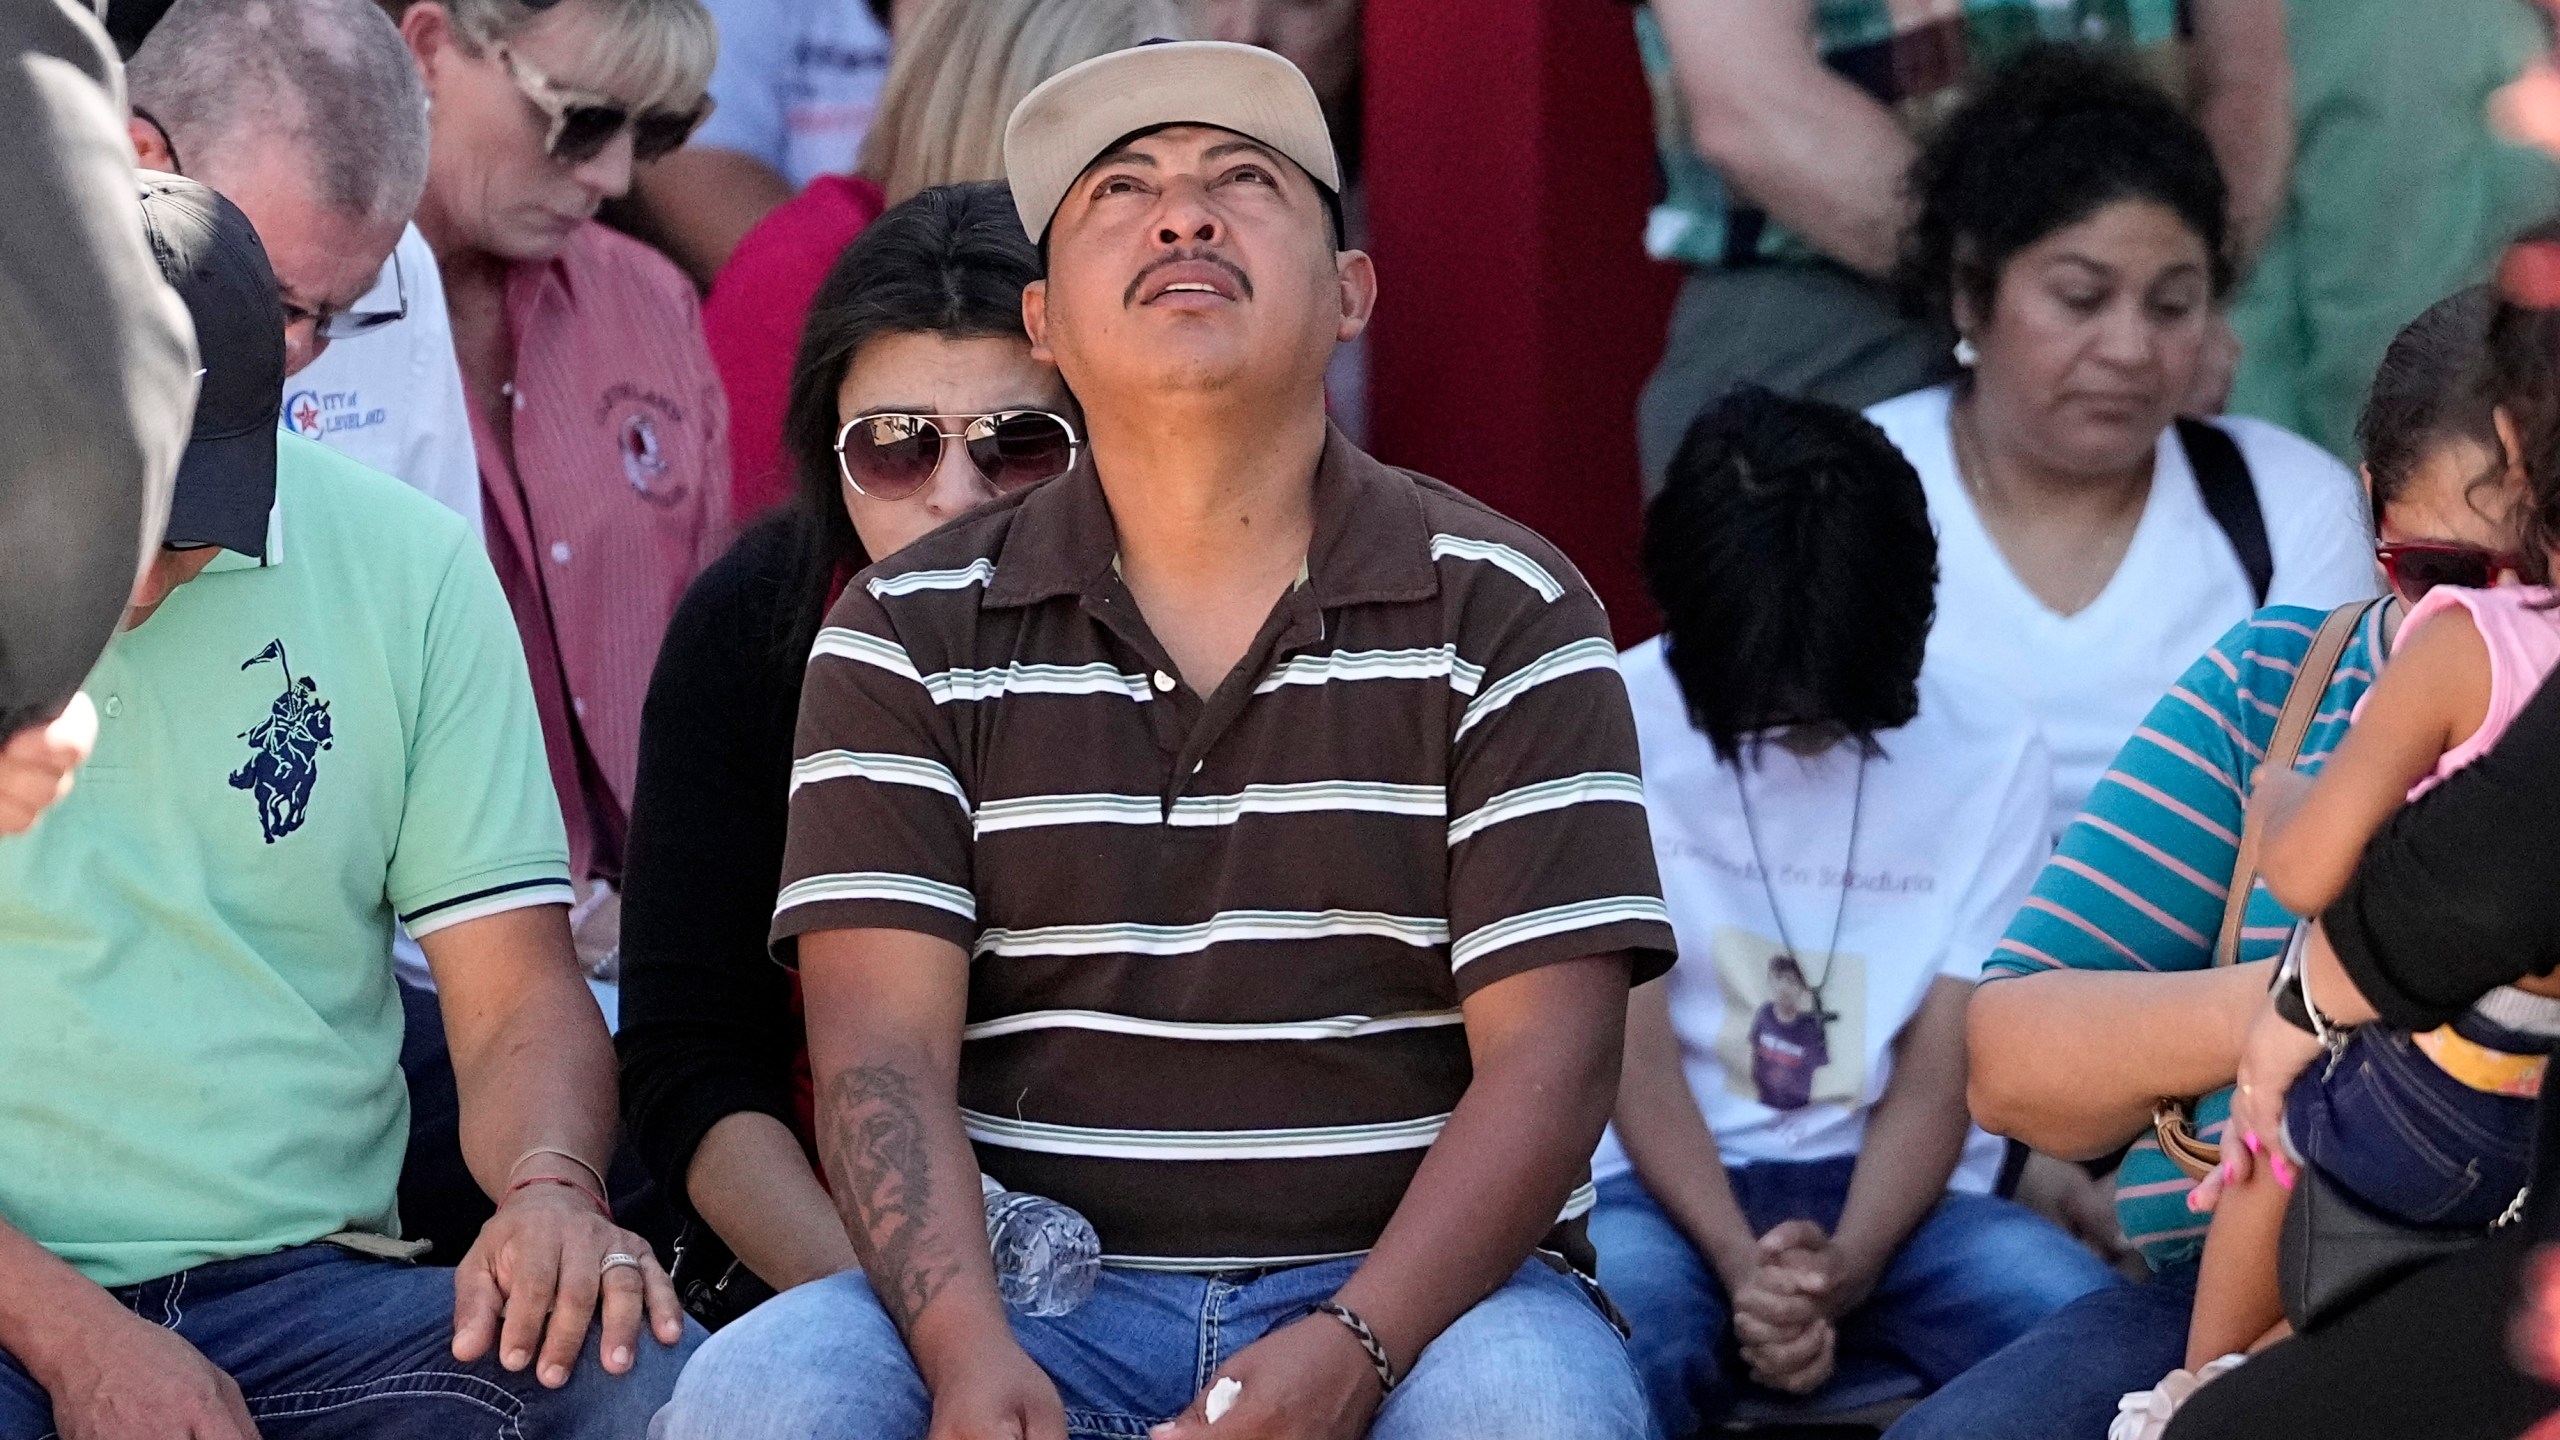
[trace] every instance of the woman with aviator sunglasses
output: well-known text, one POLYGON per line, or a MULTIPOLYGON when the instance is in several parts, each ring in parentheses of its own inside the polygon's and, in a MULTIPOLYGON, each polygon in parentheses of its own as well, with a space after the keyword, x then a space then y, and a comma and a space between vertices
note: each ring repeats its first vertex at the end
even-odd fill
POLYGON ((825 610, 858 572, 975 506, 1067 472, 1081 453, 1076 409, 1055 369, 1034 359, 1020 319, 1020 294, 1041 267, 1000 182, 931 188, 885 213, 838 259, 814 302, 791 384, 784 433, 799 485, 796 501, 754 527, 691 588, 678 612, 649 690, 627 876, 620 1045, 626 1123, 643 1160, 688 1218, 678 1277, 689 1308, 716 1326, 772 1292, 853 1266, 856 1258, 810 1160, 809 1076, 793 978, 769 959, 765 942, 781 870, 802 667, 825 610))
POLYGON ((389 0, 432 101, 429 179, 415 219, 437 257, 472 422, 489 547, 526 651, 582 903, 574 915, 581 954, 600 978, 610 978, 617 941, 617 887, 637 772, 640 714, 652 663, 684 588, 729 543, 727 413, 689 280, 660 254, 595 222, 598 207, 630 188, 634 169, 678 146, 702 118, 719 38, 700 0, 389 0))

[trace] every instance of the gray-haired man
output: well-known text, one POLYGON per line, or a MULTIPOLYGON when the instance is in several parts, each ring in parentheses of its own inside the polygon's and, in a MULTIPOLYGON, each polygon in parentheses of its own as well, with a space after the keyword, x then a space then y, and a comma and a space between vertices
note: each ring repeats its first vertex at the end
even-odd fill
POLYGON ((132 139, 144 167, 188 175, 220 191, 249 217, 272 259, 286 319, 288 385, 282 419, 287 427, 420 489, 480 529, 481 503, 468 419, 438 272, 429 249, 410 222, 424 188, 430 146, 423 84, 396 29, 370 0, 179 0, 153 28, 129 65, 132 139))

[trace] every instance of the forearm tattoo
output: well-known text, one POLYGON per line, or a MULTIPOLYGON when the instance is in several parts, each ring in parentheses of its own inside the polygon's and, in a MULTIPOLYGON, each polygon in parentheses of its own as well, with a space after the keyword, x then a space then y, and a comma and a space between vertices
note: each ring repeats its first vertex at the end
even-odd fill
POLYGON ((873 1065, 851 1069, 833 1079, 818 1119, 824 1158, 838 1188, 837 1199, 847 1216, 849 1234, 870 1285, 902 1331, 911 1331, 914 1321, 960 1271, 954 1256, 937 1252, 928 1233, 933 1197, 927 1135, 912 1079, 895 1066, 873 1065))

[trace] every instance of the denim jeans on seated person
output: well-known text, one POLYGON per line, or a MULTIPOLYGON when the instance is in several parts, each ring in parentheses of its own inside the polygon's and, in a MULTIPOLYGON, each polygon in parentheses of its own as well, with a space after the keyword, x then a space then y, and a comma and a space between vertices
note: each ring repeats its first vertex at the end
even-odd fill
POLYGON ((1886 1440, 2104 1440, 2123 1394, 2152 1387, 2183 1362, 2196 1287, 2197 1263, 2189 1261, 2158 1271, 2145 1282, 2095 1291, 2055 1312, 2014 1342, 1945 1386, 1902 1417, 1886 1432, 1886 1440))
MULTIPOLYGON (((1988 1196, 1949 1193, 1919 1225, 1888 1264, 1869 1298, 1838 1327, 1840 1379, 1897 1366, 1927 1390, 1945 1385, 2074 1299, 2123 1284, 2120 1277, 2070 1236, 2021 1206, 1988 1196)), ((1634 1331, 1630 1346, 1663 1433, 1679 1440, 1721 1420, 1748 1385, 1732 1334, 1729 1300, 1715 1272, 1631 1172, 1602 1179, 1591 1226, 1603 1283, 1634 1331)), ((1832 1232, 1845 1205, 1854 1157, 1812 1162, 1752 1164, 1727 1171, 1752 1231, 1763 1234, 1786 1220, 1807 1219, 1832 1232)))
MULTIPOLYGON (((640 1440, 702 1333, 690 1324, 680 1345, 667 1347, 643 1333, 631 1372, 618 1378, 603 1371, 592 1327, 568 1384, 557 1391, 541 1387, 532 1370, 507 1373, 492 1354, 468 1366, 452 1358, 454 1270, 360 1257, 332 1246, 317 1243, 263 1256, 211 1264, 110 1292, 143 1319, 173 1331, 236 1381, 264 1440, 640 1440)), ((42 1440, 56 1432, 49 1397, 12 1358, 0 1353, 0 1440, 42 1440)))
MULTIPOLYGON (((1534 1259, 1431 1343, 1380 1410, 1369 1440, 1646 1440, 1653 1434, 1622 1338, 1578 1281, 1534 1259)), ((687 1371, 651 1433, 654 1440, 923 1440, 929 1424, 930 1398, 897 1330, 859 1273, 846 1273, 788 1290, 713 1336, 687 1371)), ((1094 1295, 1078 1310, 1057 1319, 1012 1318, 1015 1337, 1056 1384, 1075 1440, 1132 1440, 1184 1410, 1235 1353, 1331 1297, 1357 1268, 1346 1260, 1279 1270, 1208 1275, 1106 1268, 1094 1295)))

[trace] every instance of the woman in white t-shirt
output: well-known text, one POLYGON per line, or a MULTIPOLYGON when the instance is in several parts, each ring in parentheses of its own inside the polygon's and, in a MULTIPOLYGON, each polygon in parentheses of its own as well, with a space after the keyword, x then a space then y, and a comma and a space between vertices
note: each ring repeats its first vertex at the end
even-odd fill
POLYGON ((1603 1283, 1631 1321, 1633 1354, 1665 1434, 1682 1437, 1717 1422, 1756 1383, 1849 1406, 1946 1383, 2062 1305, 2116 1279, 2090 1251, 2026 1209, 1989 1196, 2001 1146, 1971 1129, 1965 1094, 1964 1015, 1974 976, 2023 899, 2047 851, 2048 761, 2033 726, 1995 685, 1923 660, 1930 630, 1935 554, 1921 485, 1884 436, 1846 410, 1745 388, 1698 419, 1648 516, 1644 567, 1669 633, 1625 654, 1656 857, 1680 952, 1670 975, 1633 993, 1616 1119, 1593 1164, 1600 1198, 1590 1220, 1603 1283))
POLYGON ((2254 419, 2176 423, 2222 327, 2216 308, 2230 287, 2224 183, 2207 139, 2173 102, 2130 73, 2084 52, 2035 51, 1979 92, 1939 131, 1912 171, 1915 214, 1900 279, 1914 309, 1952 319, 1965 378, 1885 402, 1867 411, 1919 471, 1938 534, 1941 575, 1930 665, 1960 661, 1999 680, 2041 725, 2055 762, 2048 831, 2059 834, 2154 701, 2223 633, 2265 602, 2327 608, 2375 592, 2362 497, 2350 472, 2307 440, 2254 419))

